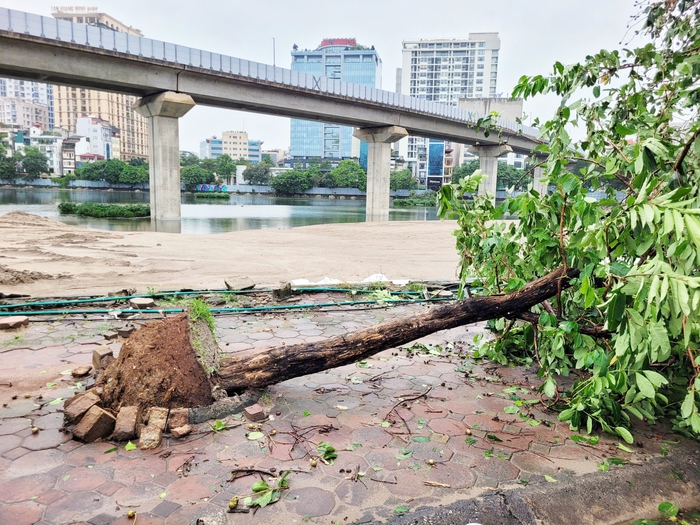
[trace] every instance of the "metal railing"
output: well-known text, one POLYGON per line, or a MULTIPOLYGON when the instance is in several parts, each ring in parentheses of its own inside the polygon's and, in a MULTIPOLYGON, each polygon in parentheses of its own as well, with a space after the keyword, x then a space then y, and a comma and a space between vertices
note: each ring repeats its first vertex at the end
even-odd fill
MULTIPOLYGON (((317 77, 309 74, 183 46, 94 26, 82 24, 0 7, 0 30, 35 36, 100 49, 104 49, 162 61, 201 68, 300 88, 304 88, 437 116, 459 121, 473 126, 484 116, 453 106, 321 76, 317 77)), ((534 138, 539 136, 539 129, 501 118, 493 118, 493 123, 502 129, 534 138)))

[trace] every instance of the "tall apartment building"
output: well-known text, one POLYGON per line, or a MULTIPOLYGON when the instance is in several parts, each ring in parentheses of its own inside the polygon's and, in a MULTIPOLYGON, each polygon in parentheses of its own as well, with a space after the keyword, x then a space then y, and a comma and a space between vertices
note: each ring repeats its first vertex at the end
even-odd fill
MULTIPOLYGON (((457 106, 460 98, 491 97, 496 96, 500 42, 499 33, 470 33, 466 39, 405 40, 403 45, 401 74, 397 74, 397 92, 431 101, 457 106)), ((417 137, 409 137, 399 142, 399 150, 420 183, 433 188, 438 187, 445 182, 445 154, 446 144, 442 141, 417 137)))
MULTIPOLYGON (((53 95, 52 86, 42 83, 37 82, 13 79, 0 78, 0 99, 21 99, 24 104, 30 104, 36 106, 32 111, 38 113, 43 114, 42 106, 46 108, 46 117, 45 122, 42 122, 42 128, 46 130, 54 128, 53 99, 53 95)), ((17 123, 7 119, 9 115, 0 115, 0 122, 9 123, 17 123)))
MULTIPOLYGON (((119 153, 120 157, 116 157, 116 151, 112 149, 112 157, 127 161, 134 157, 148 159, 148 140, 146 119, 131 109, 138 97, 122 94, 104 92, 88 89, 60 86, 53 86, 54 112, 55 126, 67 129, 73 133, 77 133, 76 126, 79 117, 95 116, 110 123, 119 136, 119 153)), ((105 28, 110 30, 119 31, 138 36, 143 36, 140 31, 124 24, 105 13, 98 12, 96 8, 69 8, 59 7, 51 13, 56 18, 105 28)))
MULTIPOLYGON (((314 75, 328 77, 375 88, 381 88, 381 72, 382 62, 376 50, 358 44, 355 38, 334 38, 323 40, 315 50, 298 50, 296 46, 292 52, 292 70, 314 75)), ((290 155, 293 159, 302 163, 313 157, 338 160, 353 157, 353 127, 291 119, 290 155)))
POLYGON ((233 160, 237 160, 241 158, 248 160, 249 141, 247 132, 243 131, 225 131, 222 135, 222 154, 228 154, 233 160))
POLYGON ((16 97, 10 98, 0 97, 0 123, 7 124, 20 129, 29 129, 35 126, 39 126, 43 130, 50 130, 48 109, 46 105, 29 101, 23 98, 16 97))

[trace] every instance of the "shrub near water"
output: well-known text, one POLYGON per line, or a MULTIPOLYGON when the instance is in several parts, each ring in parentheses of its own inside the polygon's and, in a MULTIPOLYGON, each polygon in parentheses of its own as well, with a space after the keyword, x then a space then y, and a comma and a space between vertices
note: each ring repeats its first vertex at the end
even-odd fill
POLYGON ((150 206, 137 204, 125 205, 90 203, 79 204, 67 202, 58 205, 59 214, 72 214, 80 216, 102 218, 127 218, 150 217, 150 206))
POLYGON ((200 198, 207 199, 229 199, 231 194, 227 192, 199 192, 194 195, 196 199, 200 198))
POLYGON ((395 198, 393 201, 393 207, 435 207, 437 204, 436 192, 429 190, 422 194, 418 194, 411 192, 408 197, 402 198, 395 198))

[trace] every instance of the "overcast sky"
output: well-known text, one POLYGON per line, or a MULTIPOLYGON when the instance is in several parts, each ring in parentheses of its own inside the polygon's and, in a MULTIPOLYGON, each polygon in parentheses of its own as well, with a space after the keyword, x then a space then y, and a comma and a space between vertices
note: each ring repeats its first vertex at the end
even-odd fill
MULTIPOLYGON (((554 62, 573 63, 603 48, 617 48, 621 40, 629 41, 627 26, 634 11, 633 0, 299 0, 219 0, 197 1, 175 0, 102 0, 98 2, 55 0, 0 0, 0 6, 50 16, 52 6, 77 5, 95 7, 142 31, 147 37, 269 64, 273 64, 273 37, 276 44, 276 65, 290 68, 292 44, 313 50, 326 37, 355 37, 362 45, 375 46, 383 62, 383 89, 395 90, 395 69, 401 66, 401 47, 403 39, 430 38, 466 38, 470 32, 499 32, 501 40, 497 92, 509 93, 521 75, 548 74, 554 62)), ((251 139, 264 140, 264 149, 289 148, 289 119, 221 109, 196 107, 180 121, 181 149, 198 152, 200 141, 225 130, 246 130, 251 139)), ((556 106, 556 100, 526 102, 526 114, 548 118, 556 106)))

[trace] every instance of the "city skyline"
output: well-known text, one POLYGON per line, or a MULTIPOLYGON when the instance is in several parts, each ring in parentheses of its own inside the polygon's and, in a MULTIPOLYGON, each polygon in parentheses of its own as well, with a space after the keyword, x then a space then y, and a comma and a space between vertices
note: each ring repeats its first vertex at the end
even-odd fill
MULTIPOLYGON (((428 10, 424 3, 407 0, 400 8, 359 0, 339 18, 329 3, 313 0, 305 2, 303 7, 276 0, 268 0, 264 6, 273 15, 256 24, 236 24, 235 20, 249 19, 262 5, 216 5, 217 16, 194 12, 181 1, 138 3, 132 0, 116 1, 110 0, 88 4, 142 31, 145 36, 262 62, 290 68, 292 45, 312 49, 325 37, 354 37, 366 45, 374 45, 384 62, 383 89, 394 90, 395 69, 401 65, 401 43, 406 39, 465 38, 469 32, 498 32, 502 40, 498 92, 508 94, 521 74, 547 74, 556 60, 566 63, 578 61, 601 48, 617 47, 627 33, 626 22, 634 11, 632 2, 611 6, 601 0, 564 3, 548 0, 520 3, 497 1, 486 5, 478 2, 445 0, 432 3, 428 10), (273 58, 273 37, 277 55, 273 58), (161 16, 164 9, 168 11, 168 17, 161 16)), ((290 119, 198 106, 182 119, 180 149, 198 151, 201 140, 224 129, 239 129, 263 140, 268 148, 289 148, 290 119)), ((36 0, 29 4, 15 0, 0 0, 1 6, 50 16, 54 1, 36 0)), ((542 118, 549 118, 557 103, 551 98, 525 102, 525 111, 527 115, 537 114, 542 118)))

